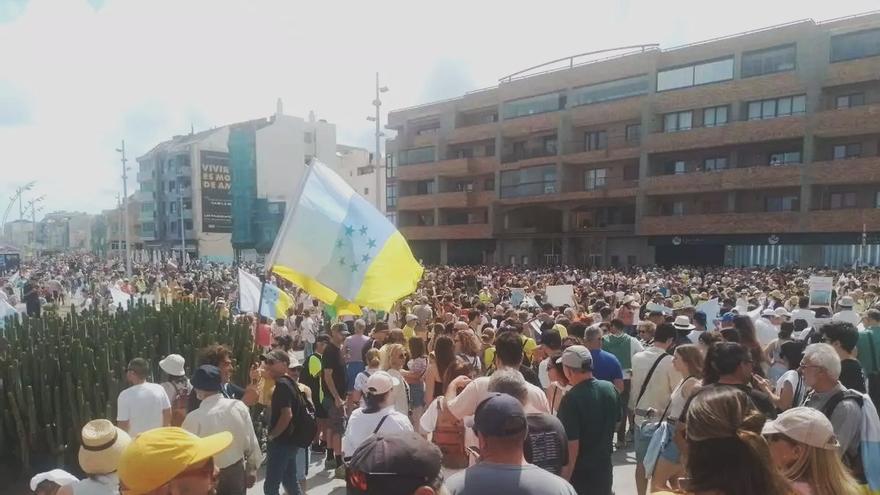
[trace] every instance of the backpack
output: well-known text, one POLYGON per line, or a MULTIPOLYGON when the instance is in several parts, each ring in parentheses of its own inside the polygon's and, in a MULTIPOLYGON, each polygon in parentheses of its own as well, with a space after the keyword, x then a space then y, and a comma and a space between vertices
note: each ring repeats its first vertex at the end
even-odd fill
POLYGON ((179 387, 175 382, 169 382, 174 389, 175 393, 173 400, 171 402, 171 426, 181 426, 187 414, 188 410, 190 393, 186 386, 179 387))
MULTIPOLYGON (((822 407, 821 411, 830 421, 833 413, 838 405, 845 400, 851 400, 857 403, 860 409, 864 406, 864 396, 859 392, 848 389, 847 390, 839 391, 829 398, 828 402, 822 407)), ((861 453, 861 448, 859 448, 854 455, 849 452, 843 452, 842 459, 845 465, 851 470, 854 477, 862 484, 866 483, 865 473, 861 453)))
POLYGON ((310 446, 317 434, 317 425, 314 406, 308 400, 296 384, 288 377, 281 377, 277 383, 282 383, 290 389, 293 395, 295 403, 292 406, 292 417, 287 429, 284 434, 288 442, 295 446, 304 448, 310 446))
POLYGON ((456 417, 445 407, 440 404, 444 401, 441 399, 436 401, 437 413, 437 418, 435 428, 432 435, 432 443, 438 447, 442 454, 443 466, 452 469, 463 469, 468 467, 469 463, 469 458, 465 448, 465 444, 464 440, 465 430, 464 422, 456 417))

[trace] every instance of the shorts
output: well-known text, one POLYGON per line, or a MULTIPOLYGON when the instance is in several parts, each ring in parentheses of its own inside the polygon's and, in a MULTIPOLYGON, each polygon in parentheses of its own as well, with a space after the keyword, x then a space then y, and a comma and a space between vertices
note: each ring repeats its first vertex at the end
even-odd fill
POLYGON ((637 464, 642 464, 645 458, 646 452, 653 436, 654 428, 645 428, 651 422, 646 422, 635 427, 634 440, 636 459, 637 464))
POLYGON ((345 417, 343 408, 337 407, 332 396, 324 398, 323 406, 327 413, 327 420, 328 422, 327 427, 332 431, 341 435, 345 432, 345 417))
POLYGON ((351 393, 354 389, 354 385, 356 380, 357 375, 365 370, 365 364, 361 361, 355 361, 346 364, 346 391, 351 393))
MULTIPOLYGON (((671 463, 676 464, 680 463, 680 452, 678 447, 671 437, 666 439, 666 443, 662 449, 660 453, 660 457, 666 460, 671 463)), ((673 432, 675 431, 675 425, 669 425, 673 432)))
POLYGON ((416 408, 425 406, 424 394, 425 394, 424 384, 420 382, 416 384, 409 384, 409 397, 410 401, 409 405, 411 410, 416 408))
POLYGON ((323 403, 315 401, 315 416, 317 419, 326 420, 328 417, 328 413, 325 408, 323 403))

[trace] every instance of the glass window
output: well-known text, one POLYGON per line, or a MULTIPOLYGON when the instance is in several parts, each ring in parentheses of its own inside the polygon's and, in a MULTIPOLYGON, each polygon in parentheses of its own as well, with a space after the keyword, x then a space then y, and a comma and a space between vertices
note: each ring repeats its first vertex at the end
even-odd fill
POLYGON ((677 112, 666 114, 664 116, 664 132, 673 132, 692 129, 692 111, 685 111, 683 112, 677 112))
POLYGON ((792 97, 792 114, 805 113, 806 109, 806 99, 805 95, 801 95, 792 97))
POLYGON ((836 62, 880 55, 880 29, 873 29, 838 35, 831 38, 831 54, 830 58, 831 62, 836 62))
POLYGON ((435 147, 423 147, 425 148, 420 148, 405 150, 401 150, 399 153, 399 161, 400 165, 407 165, 431 162, 435 161, 435 147))
POLYGON ((833 148, 833 160, 841 159, 856 158, 861 155, 861 143, 848 143, 850 144, 835 145, 833 148))
POLYGON ((767 119, 804 113, 806 109, 806 100, 805 95, 800 95, 749 102, 748 107, 748 120, 767 119))
POLYGON ((600 83, 573 89, 572 92, 572 105, 575 106, 595 103, 613 100, 646 94, 649 89, 649 80, 647 74, 633 77, 600 83))
POLYGON ((587 170, 585 174, 585 190, 591 190, 603 187, 607 185, 606 181, 607 175, 607 169, 603 168, 597 169, 587 170))
POLYGON ((584 147, 585 151, 589 151, 605 149, 607 148, 607 132, 603 130, 601 131, 585 132, 585 143, 584 147))
POLYGON ((676 201, 672 203, 672 214, 678 216, 680 216, 684 214, 684 202, 680 201, 676 201))
MULTIPOLYGON (((776 100, 764 100, 762 103, 762 119, 767 119, 775 117, 777 108, 776 104, 776 100)), ((790 101, 789 103, 789 112, 790 114, 790 101)))
POLYGON ((662 91, 733 79, 733 57, 725 59, 705 62, 677 68, 659 71, 657 75, 657 91, 662 91))
POLYGON ((398 195, 398 187, 396 183, 386 184, 386 208, 392 208, 396 207, 397 203, 398 195))
POLYGON ((835 108, 839 109, 842 108, 847 108, 857 106, 864 105, 865 97, 864 93, 853 93, 855 94, 844 95, 838 96, 835 101, 835 108))
POLYGON ((626 141, 629 143, 638 143, 640 140, 641 128, 641 124, 632 124, 626 126, 626 141))
POLYGON ((716 107, 706 108, 703 112, 703 125, 706 127, 713 127, 728 124, 728 106, 718 106, 716 107))
POLYGON ((386 217, 392 225, 397 226, 397 213, 395 212, 388 212, 387 214, 386 212, 386 217))
POLYGON ((854 208, 856 207, 856 194, 853 192, 844 192, 840 193, 830 193, 830 203, 829 205, 831 209, 854 208))
POLYGON ((875 193, 875 208, 880 208, 880 191, 879 191, 875 193))
POLYGON ((765 211, 770 212, 791 211, 795 211, 799 209, 799 197, 795 195, 785 196, 767 197, 765 200, 765 211))
POLYGON ((704 170, 709 171, 723 170, 727 168, 727 157, 716 157, 704 160, 704 170))
POLYGON ((801 163, 801 155, 800 151, 790 151, 788 152, 783 152, 771 153, 769 157, 769 165, 773 166, 786 164, 797 163, 801 163))
POLYGON ((520 170, 506 171, 501 172, 501 181, 500 196, 503 198, 552 194, 556 192, 556 165, 544 165, 542 166, 525 168, 520 170))
POLYGON ((434 180, 426 180, 417 182, 416 187, 416 194, 419 195, 433 194, 435 191, 435 184, 434 180))
POLYGON ((761 104, 760 100, 755 102, 750 102, 748 105, 748 120, 755 120, 761 118, 761 104))
POLYGON ((385 169, 386 171, 386 178, 392 178, 396 177, 396 169, 394 161, 394 153, 386 153, 385 159, 386 159, 385 169))
POLYGON ((561 110, 565 107, 566 95, 561 93, 552 93, 548 94, 511 101, 504 102, 502 114, 505 119, 513 118, 548 112, 561 110))
POLYGON ((749 77, 791 70, 795 69, 796 57, 796 45, 792 44, 786 46, 744 53, 742 59, 742 77, 749 77))
MULTIPOLYGON (((778 101, 778 115, 790 115, 792 112, 792 103, 791 99, 787 98, 783 98, 778 101)), ((771 118, 777 114, 774 114, 769 117, 763 117, 766 118, 771 118)))

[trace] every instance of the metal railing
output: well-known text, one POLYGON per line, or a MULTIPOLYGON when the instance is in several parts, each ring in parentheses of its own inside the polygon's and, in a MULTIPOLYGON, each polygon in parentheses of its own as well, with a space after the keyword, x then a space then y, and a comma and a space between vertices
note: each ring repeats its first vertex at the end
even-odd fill
POLYGON ((659 48, 659 44, 653 43, 649 44, 631 45, 586 52, 557 59, 524 69, 503 77, 499 79, 499 83, 508 83, 512 81, 560 70, 570 69, 575 67, 613 59, 620 58, 630 55, 655 50, 659 48), (628 50, 627 52, 608 57, 577 63, 575 63, 575 59, 588 56, 611 52, 623 51, 628 50), (528 74, 535 70, 565 61, 568 61, 568 65, 564 67, 558 67, 528 74))
POLYGON ((510 163, 526 159, 548 157, 555 156, 558 154, 556 148, 552 148, 536 147, 507 153, 502 155, 501 163, 510 163))

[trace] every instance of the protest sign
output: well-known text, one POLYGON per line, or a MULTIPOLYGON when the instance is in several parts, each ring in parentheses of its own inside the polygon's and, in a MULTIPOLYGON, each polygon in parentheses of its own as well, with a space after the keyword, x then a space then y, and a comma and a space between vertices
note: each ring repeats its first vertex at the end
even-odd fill
POLYGON ((574 306, 574 290, 573 285, 557 285, 555 286, 548 286, 545 291, 546 295, 546 301, 556 307, 560 307, 564 305, 574 306))
POLYGON ((809 292, 810 306, 812 307, 821 306, 830 307, 833 282, 833 277, 828 277, 812 276, 809 280, 809 292))
POLYGON ((525 290, 522 288, 511 288, 510 301, 513 306, 519 306, 523 301, 525 297, 525 290))

